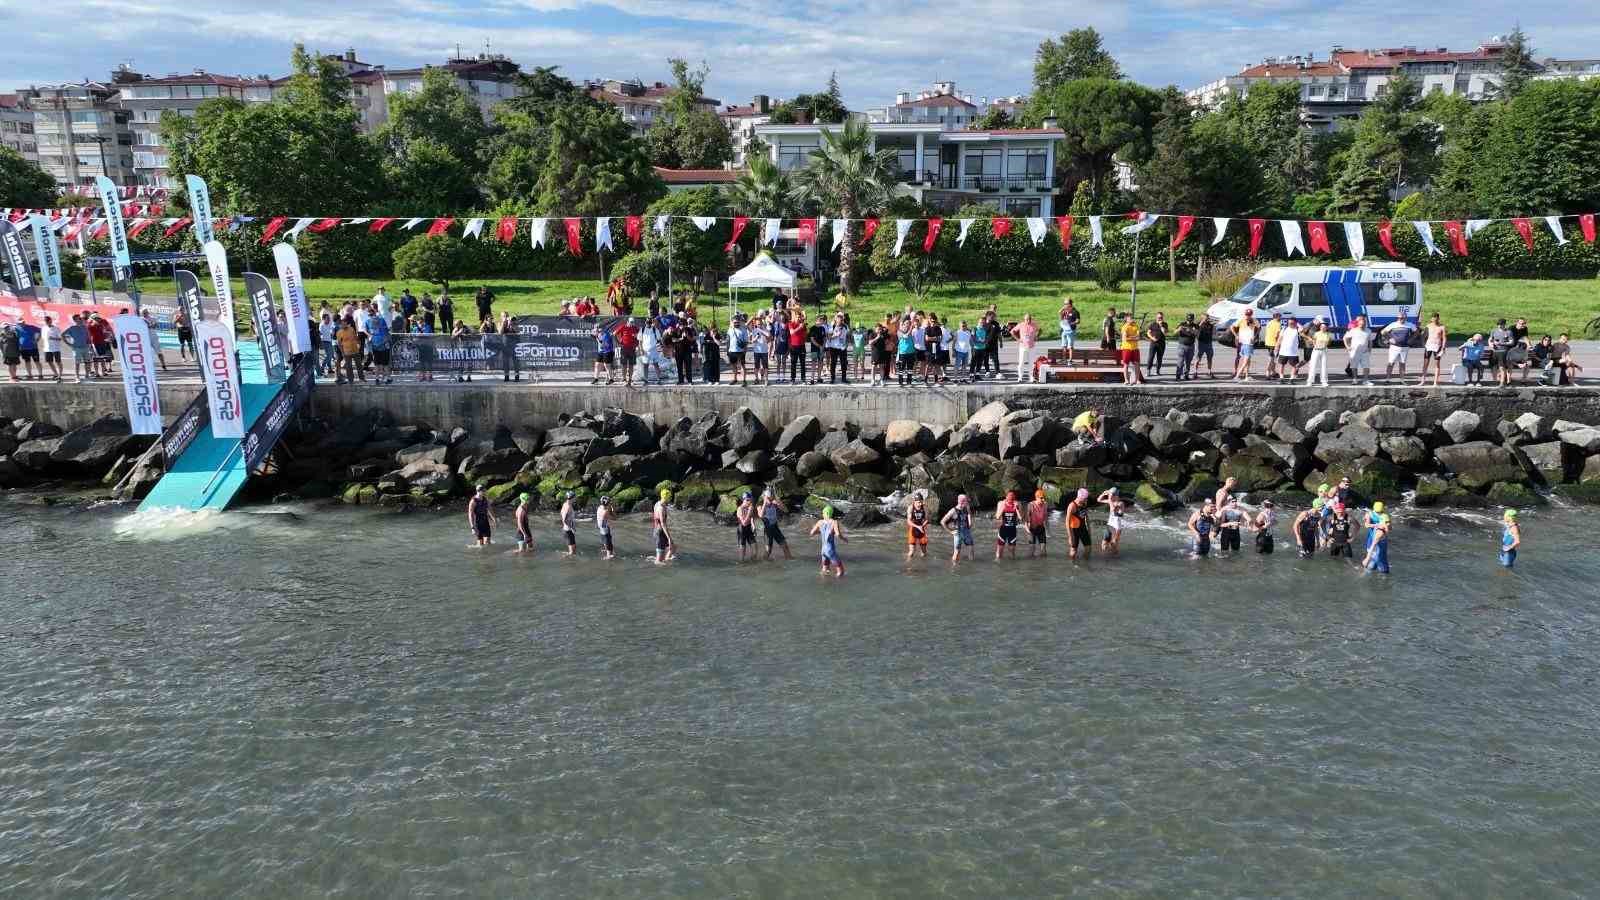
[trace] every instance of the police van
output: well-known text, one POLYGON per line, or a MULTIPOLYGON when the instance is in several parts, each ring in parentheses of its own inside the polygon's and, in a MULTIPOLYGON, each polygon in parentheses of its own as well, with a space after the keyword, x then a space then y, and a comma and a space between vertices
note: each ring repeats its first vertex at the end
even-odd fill
POLYGON ((1269 267, 1256 272, 1231 298, 1215 302, 1206 310, 1221 342, 1232 343, 1226 332, 1250 308, 1259 322, 1267 322, 1275 312, 1307 324, 1321 316, 1338 337, 1355 317, 1366 315, 1368 328, 1375 332, 1404 315, 1415 324, 1420 320, 1423 298, 1420 271, 1399 263, 1372 262, 1348 266, 1269 267))

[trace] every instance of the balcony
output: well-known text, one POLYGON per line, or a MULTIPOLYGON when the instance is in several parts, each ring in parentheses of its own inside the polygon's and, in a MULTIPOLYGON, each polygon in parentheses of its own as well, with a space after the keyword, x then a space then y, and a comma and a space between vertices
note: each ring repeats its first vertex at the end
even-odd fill
POLYGON ((1049 175, 964 175, 955 177, 940 179, 936 186, 948 189, 975 191, 982 193, 1007 193, 1048 192, 1054 188, 1054 177, 1049 175))

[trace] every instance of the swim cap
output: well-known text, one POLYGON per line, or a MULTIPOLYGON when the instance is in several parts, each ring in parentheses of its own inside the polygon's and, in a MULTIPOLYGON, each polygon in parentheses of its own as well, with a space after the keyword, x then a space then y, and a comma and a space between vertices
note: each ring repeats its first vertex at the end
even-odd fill
POLYGON ((1039 500, 1045 499, 1046 495, 1044 489, 1036 489, 1034 496, 1039 500))
POLYGON ((610 496, 601 496, 599 499, 599 505, 604 506, 609 505, 610 501, 610 496))
POLYGON ((527 493, 523 493, 520 495, 519 502, 526 503, 530 501, 530 495, 527 493))
POLYGON ((672 491, 669 489, 662 489, 660 492, 660 499, 664 501, 672 499, 672 491))
POLYGON ((1373 513, 1381 514, 1384 512, 1385 506, 1382 501, 1375 501, 1372 507, 1373 513))
POLYGON ((574 498, 575 494, 573 490, 567 490, 564 494, 564 498, 569 500, 574 498))
POLYGON ((1320 493, 1327 492, 1331 486, 1325 482, 1318 485, 1318 491, 1320 493))
POLYGON ((1517 511, 1514 509, 1506 509, 1503 514, 1503 518, 1507 520, 1515 520, 1518 515, 1517 511))
POLYGON ((1076 495, 1077 499, 1081 501, 1087 499, 1089 496, 1089 491, 1085 488, 1079 488, 1076 495))
POLYGON ((1324 499, 1319 497, 1314 499, 1312 505, 1312 509, 1320 509, 1324 507, 1325 503, 1324 499))
POLYGON ((1008 490, 1005 497, 1009 500, 1015 500, 1018 493, 1014 490, 1008 490))
POLYGON ((830 505, 825 505, 822 510, 822 514, 823 518, 831 518, 834 514, 834 508, 830 505))
POLYGON ((1120 490, 1117 486, 1111 486, 1108 491, 1111 495, 1116 496, 1120 494, 1120 490))
POLYGON ((742 500, 749 500, 753 499, 753 494, 749 491, 745 491, 742 495, 742 500))
POLYGON ((958 495, 957 500, 958 505, 967 502, 968 497, 965 493, 958 495))

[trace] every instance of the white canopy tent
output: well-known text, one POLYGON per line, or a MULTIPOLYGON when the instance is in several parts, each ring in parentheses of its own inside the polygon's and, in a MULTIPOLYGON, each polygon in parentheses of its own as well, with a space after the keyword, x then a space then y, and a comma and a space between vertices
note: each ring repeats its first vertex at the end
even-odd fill
POLYGON ((772 256, 764 251, 757 254, 753 261, 729 277, 727 284, 732 298, 733 308, 737 312, 737 293, 739 289, 782 289, 794 291, 797 281, 796 274, 782 265, 772 256))

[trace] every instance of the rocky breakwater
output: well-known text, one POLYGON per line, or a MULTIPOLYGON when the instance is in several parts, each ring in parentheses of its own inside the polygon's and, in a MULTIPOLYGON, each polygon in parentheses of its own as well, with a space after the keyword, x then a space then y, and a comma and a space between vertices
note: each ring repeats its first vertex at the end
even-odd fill
POLYGON ((134 478, 125 479, 154 441, 154 437, 130 435, 128 420, 117 416, 106 416, 68 432, 46 422, 0 417, 0 488, 33 488, 46 498, 71 494, 93 498, 117 496, 132 497, 137 489, 146 492, 160 473, 158 460, 152 477, 138 487, 133 487, 134 478))

